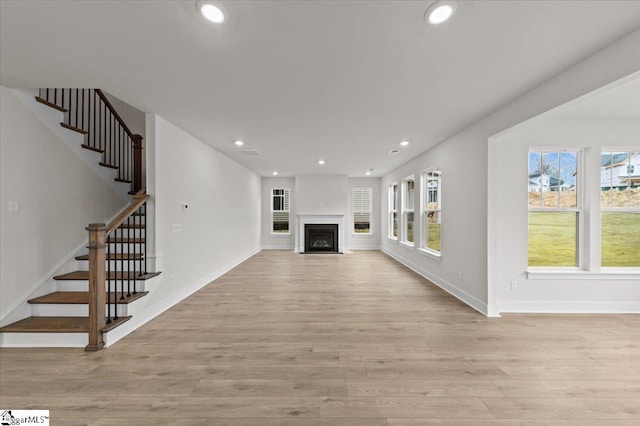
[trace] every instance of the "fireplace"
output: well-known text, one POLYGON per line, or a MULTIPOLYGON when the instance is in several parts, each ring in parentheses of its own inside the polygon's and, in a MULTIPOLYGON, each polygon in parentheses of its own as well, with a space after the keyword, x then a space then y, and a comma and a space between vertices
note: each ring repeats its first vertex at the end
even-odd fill
POLYGON ((305 224, 304 227, 305 231, 304 250, 305 253, 339 253, 338 236, 338 224, 305 224))

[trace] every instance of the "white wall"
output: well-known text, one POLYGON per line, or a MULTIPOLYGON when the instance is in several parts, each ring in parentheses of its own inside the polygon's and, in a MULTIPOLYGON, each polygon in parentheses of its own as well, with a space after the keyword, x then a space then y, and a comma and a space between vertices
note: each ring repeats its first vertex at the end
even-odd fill
MULTIPOLYGON (((434 260, 387 238, 382 238, 382 246, 384 251, 430 279, 481 312, 492 316, 497 314, 495 279, 496 265, 501 261, 496 255, 495 231, 497 226, 496 207, 494 203, 500 195, 487 190, 495 185, 496 176, 491 174, 499 165, 488 160, 495 157, 496 148, 488 142, 490 137, 548 110, 632 73, 640 69, 640 55, 634 54, 640 50, 640 29, 631 34, 468 127, 385 176, 381 182, 382 216, 386 218, 388 208, 387 185, 408 175, 417 174, 425 168, 436 165, 441 166, 443 175, 442 259, 434 260)), ((381 223, 381 232, 386 232, 386 220, 381 223)))
POLYGON ((600 233, 600 154, 603 147, 634 147, 640 151, 640 120, 572 119, 553 119, 537 118, 504 134, 495 139, 496 153, 496 180, 500 188, 494 189, 502 194, 496 201, 496 257, 501 260, 496 267, 497 302, 500 312, 594 312, 640 312, 640 271, 634 277, 614 274, 608 275, 599 273, 600 255, 599 247, 600 233), (553 275, 537 274, 537 279, 527 279, 527 244, 528 204, 527 199, 528 151, 534 147, 570 147, 582 150, 583 160, 582 178, 589 180, 590 188, 596 192, 584 193, 585 242, 591 243, 584 246, 585 264, 592 273, 587 275, 582 273, 569 279, 553 275), (515 280, 516 288, 511 290, 511 282, 515 280))
POLYGON ((347 250, 369 250, 380 249, 381 239, 381 234, 380 230, 381 218, 380 214, 381 210, 380 178, 348 178, 348 198, 347 203, 348 211, 346 221, 347 250), (372 214, 371 231, 370 235, 355 234, 353 231, 354 227, 352 198, 353 194, 353 188, 372 188, 372 206, 373 210, 372 214))
POLYGON ((296 208, 297 202, 296 197, 295 182, 295 178, 278 178, 262 177, 262 222, 261 245, 263 249, 279 249, 294 250, 296 227, 296 208), (271 210, 271 205, 272 201, 271 196, 273 188, 286 188, 290 189, 290 220, 289 227, 290 233, 287 235, 272 233, 271 210))
POLYGON ((2 87, 0 99, 0 155, 1 159, 0 198, 1 259, 0 264, 0 318, 4 318, 19 301, 28 296, 57 270, 69 256, 74 255, 87 238, 86 226, 90 223, 106 222, 125 206, 126 202, 98 175, 20 101, 9 89, 2 87), (18 201, 19 212, 8 213, 8 201, 18 201))
POLYGON ((150 172, 148 190, 152 198, 150 210, 155 212, 154 234, 149 236, 151 241, 150 254, 155 257, 156 269, 162 273, 153 283, 154 288, 144 313, 131 321, 146 321, 213 280, 260 250, 261 220, 261 180, 259 176, 158 116, 147 116, 150 172), (174 224, 182 228, 179 232, 173 232, 174 224))
POLYGON ((347 175, 309 175, 307 176, 296 176, 295 181, 296 190, 294 195, 297 203, 297 214, 311 214, 315 215, 332 214, 347 215, 348 187, 347 175))
POLYGON ((145 139, 146 133, 145 113, 137 109, 111 94, 103 91, 110 102, 132 133, 141 135, 145 139))

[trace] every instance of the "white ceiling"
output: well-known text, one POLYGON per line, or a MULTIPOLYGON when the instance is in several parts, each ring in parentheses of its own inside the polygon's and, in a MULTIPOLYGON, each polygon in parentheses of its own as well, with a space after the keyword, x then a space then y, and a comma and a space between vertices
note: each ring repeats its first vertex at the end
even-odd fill
POLYGON ((640 1, 458 1, 458 10, 452 21, 439 27, 425 25, 423 15, 431 1, 224 1, 230 20, 222 26, 209 25, 195 10, 195 1, 5 1, 0 1, 0 84, 10 87, 100 87, 143 111, 158 114, 265 177, 276 168, 282 176, 331 173, 361 176, 370 167, 380 176, 640 26, 640 1), (233 139, 245 140, 247 149, 257 149, 263 156, 244 156, 234 153, 233 139), (412 144, 394 157, 386 154, 405 138, 412 144), (324 167, 316 164, 320 157, 328 161, 324 167))

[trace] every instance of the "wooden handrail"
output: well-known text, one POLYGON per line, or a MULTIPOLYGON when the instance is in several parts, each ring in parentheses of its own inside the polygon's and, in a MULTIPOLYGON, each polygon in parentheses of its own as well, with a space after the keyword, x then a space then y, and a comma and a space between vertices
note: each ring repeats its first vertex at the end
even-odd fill
POLYGON ((129 129, 108 99, 104 94, 101 89, 95 89, 97 94, 102 100, 110 111, 126 132, 132 139, 136 139, 135 135, 129 129))
POLYGON ((109 224, 106 228, 106 235, 110 234, 116 229, 130 216, 141 206, 149 199, 149 195, 146 194, 142 191, 140 191, 134 195, 133 194, 134 201, 113 220, 109 224))

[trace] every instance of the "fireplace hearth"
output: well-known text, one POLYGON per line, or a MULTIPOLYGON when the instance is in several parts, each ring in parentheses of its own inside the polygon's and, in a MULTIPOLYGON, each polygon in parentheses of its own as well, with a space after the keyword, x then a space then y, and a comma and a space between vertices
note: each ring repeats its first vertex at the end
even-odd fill
POLYGON ((339 253, 338 236, 338 224, 305 224, 305 247, 304 253, 339 253))

